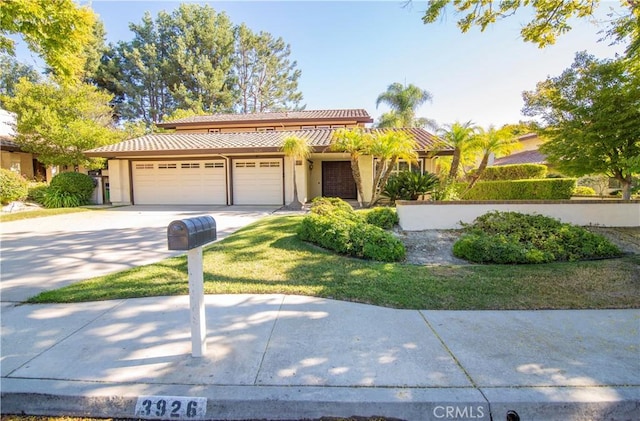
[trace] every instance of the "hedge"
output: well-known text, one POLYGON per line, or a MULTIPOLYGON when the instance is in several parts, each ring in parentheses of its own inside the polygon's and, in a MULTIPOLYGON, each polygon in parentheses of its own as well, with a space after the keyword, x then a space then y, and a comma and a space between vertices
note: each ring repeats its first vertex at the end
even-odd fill
POLYGON ((48 189, 45 191, 43 203, 45 207, 49 208, 72 207, 77 207, 89 203, 92 194, 95 187, 93 178, 85 174, 72 172, 65 173, 61 173, 53 177, 48 189))
MULTIPOLYGON (((461 198, 464 200, 566 200, 570 199, 574 191, 576 184, 576 179, 566 179, 515 180, 513 181, 483 181, 479 182, 461 198)), ((458 192, 461 193, 465 191, 467 184, 460 183, 457 187, 458 192)))
POLYGON ((540 164, 512 164, 514 165, 494 166, 487 167, 482 174, 481 180, 486 181, 522 180, 527 179, 544 179, 547 174, 547 166, 540 164))
POLYGON ((28 194, 28 181, 21 175, 7 169, 0 169, 0 203, 5 204, 15 201, 21 201, 26 199, 28 194))
POLYGON ((366 221, 369 220, 386 226, 396 215, 394 210, 373 210, 363 214, 354 211, 352 207, 339 199, 323 198, 313 202, 309 215, 305 216, 298 228, 297 235, 301 239, 342 254, 367 259, 390 262, 403 260, 406 252, 404 245, 390 233, 375 225, 366 221))
POLYGON ((531 215, 514 212, 502 212, 494 211, 479 217, 473 223, 464 227, 464 235, 453 245, 453 253, 457 257, 478 263, 513 264, 529 264, 617 257, 621 255, 620 249, 602 236, 592 233, 581 227, 561 222, 555 219, 540 215, 531 215))

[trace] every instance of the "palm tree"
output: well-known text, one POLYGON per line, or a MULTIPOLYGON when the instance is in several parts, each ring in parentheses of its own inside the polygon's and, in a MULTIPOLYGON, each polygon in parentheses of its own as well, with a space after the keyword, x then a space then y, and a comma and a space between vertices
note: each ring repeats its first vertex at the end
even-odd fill
POLYGON ((311 152, 311 148, 305 138, 292 135, 284 138, 282 149, 286 156, 292 157, 293 175, 293 201, 286 208, 293 210, 298 210, 302 209, 302 204, 299 200, 298 196, 296 174, 296 160, 303 160, 307 159, 311 152))
POLYGON ((350 156, 352 174, 355 182, 358 194, 358 202, 360 207, 363 207, 363 184, 359 166, 359 158, 364 155, 368 154, 369 146, 371 142, 372 138, 370 134, 362 129, 338 129, 332 136, 331 150, 348 153, 350 156))
POLYGON ((460 164, 464 155, 474 147, 474 140, 478 132, 478 127, 474 125, 472 121, 468 121, 464 123, 455 122, 437 130, 436 133, 443 141, 443 146, 454 147, 453 156, 448 178, 451 180, 456 180, 460 164))
POLYGON ((376 103, 376 108, 382 103, 387 105, 391 108, 390 112, 383 114, 377 127, 394 127, 398 128, 405 127, 422 127, 433 123, 425 118, 416 119, 415 115, 417 108, 426 102, 432 100, 432 94, 412 84, 405 86, 400 83, 394 83, 389 85, 386 91, 378 96, 376 103))
POLYGON ((489 158, 492 154, 497 157, 501 157, 510 154, 514 151, 522 147, 522 145, 508 127, 497 130, 492 124, 487 130, 480 128, 472 146, 473 149, 478 150, 482 153, 482 159, 478 168, 475 172, 468 187, 465 192, 470 190, 475 185, 482 175, 488 164, 489 158))

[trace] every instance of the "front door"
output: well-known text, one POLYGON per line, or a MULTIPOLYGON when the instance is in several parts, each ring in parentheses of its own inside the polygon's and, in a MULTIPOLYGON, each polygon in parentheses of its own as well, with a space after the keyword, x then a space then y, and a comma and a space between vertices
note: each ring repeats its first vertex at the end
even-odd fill
POLYGON ((357 188, 352 173, 350 161, 322 161, 322 196, 327 197, 338 197, 344 199, 357 199, 357 188))

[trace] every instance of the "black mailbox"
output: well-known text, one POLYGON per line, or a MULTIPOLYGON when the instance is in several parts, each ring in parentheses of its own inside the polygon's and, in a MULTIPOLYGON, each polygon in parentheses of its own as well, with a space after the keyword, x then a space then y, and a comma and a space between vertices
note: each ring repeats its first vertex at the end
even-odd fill
POLYGON ((190 218, 181 220, 177 220, 170 223, 167 229, 168 245, 168 250, 188 250, 196 248, 208 243, 216 240, 217 236, 216 229, 216 224, 214 218, 210 216, 201 216, 203 217, 190 218))

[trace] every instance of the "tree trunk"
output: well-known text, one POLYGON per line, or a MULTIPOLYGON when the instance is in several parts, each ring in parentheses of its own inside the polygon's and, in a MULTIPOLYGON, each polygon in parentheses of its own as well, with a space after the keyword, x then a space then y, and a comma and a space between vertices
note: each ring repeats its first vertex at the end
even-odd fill
POLYGON ((368 206, 369 207, 374 206, 380 198, 382 191, 392 172, 397 161, 397 157, 395 156, 391 158, 391 159, 386 168, 383 175, 378 181, 378 185, 374 185, 372 189, 372 198, 368 206))
POLYGON ((351 164, 352 174, 357 188, 358 198, 357 198, 359 206, 362 208, 363 206, 363 192, 362 181, 359 168, 359 162, 357 156, 351 156, 351 164))
POLYGON ((293 199, 291 203, 287 206, 287 209, 294 210, 301 210, 303 206, 301 202, 299 201, 297 188, 296 171, 296 161, 295 157, 292 158, 293 164, 293 199))
POLYGON ((622 186, 622 196, 623 200, 631 200, 631 196, 632 178, 630 174, 628 176, 618 180, 622 181, 621 182, 622 186))
POLYGON ((453 155, 449 176, 450 179, 455 180, 457 177, 457 172, 460 161, 461 156, 461 152, 460 149, 456 148, 453 155))
POLYGON ((469 191, 474 187, 481 177, 486 168, 488 164, 489 154, 485 153, 481 162, 475 174, 472 178, 470 183, 463 193, 462 193, 461 197, 464 197, 468 191, 469 191))

